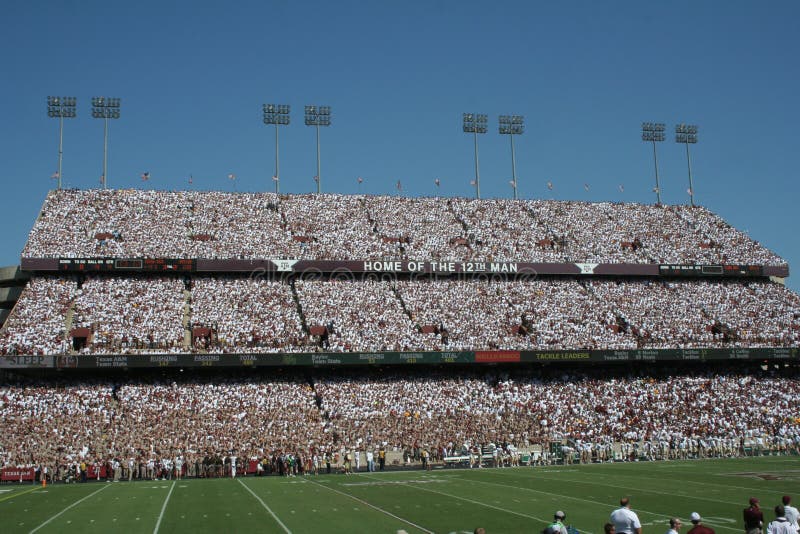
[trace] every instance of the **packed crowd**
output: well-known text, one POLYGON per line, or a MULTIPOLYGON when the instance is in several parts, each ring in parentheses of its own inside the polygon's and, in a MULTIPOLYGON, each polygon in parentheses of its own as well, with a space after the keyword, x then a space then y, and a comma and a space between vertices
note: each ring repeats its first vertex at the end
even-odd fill
POLYGON ((193 327, 206 328, 210 334, 206 336, 195 336, 195 348, 216 352, 234 347, 253 352, 265 352, 288 351, 303 345, 304 336, 300 319, 289 284, 262 278, 208 277, 199 277, 194 280, 192 286, 191 315, 193 327))
POLYGON ((177 350, 184 342, 184 283, 178 278, 163 277, 155 278, 125 277, 116 278, 90 277, 81 283, 73 304, 72 329, 88 329, 91 333, 91 348, 85 347, 84 352, 121 354, 129 349, 144 349, 177 350))
POLYGON ((449 199, 350 195, 277 195, 270 193, 174 192, 133 190, 58 190, 49 194, 21 255, 26 258, 75 257, 260 258, 343 260, 382 258, 422 260, 450 260, 491 259, 498 261, 625 263, 711 263, 781 265, 786 262, 703 207, 561 201, 449 199))
MULTIPOLYGON (((306 456, 344 451, 434 451, 434 459, 492 443, 516 450, 546 450, 552 441, 580 451, 633 451, 652 459, 672 457, 733 456, 745 453, 744 447, 784 452, 800 452, 800 398, 795 393, 800 382, 797 368, 718 370, 597 369, 585 370, 525 367, 412 371, 364 370, 282 371, 226 378, 177 374, 136 378, 129 375, 90 379, 9 377, 0 387, 0 417, 5 423, 0 439, 0 466, 101 462, 183 457, 190 463, 202 458, 230 456, 261 460, 279 451, 306 456)), ((598 453, 594 458, 613 458, 598 453)))
POLYGON ((394 280, 306 279, 223 276, 163 277, 95 277, 80 280, 58 277, 33 278, 0 333, 0 354, 65 354, 71 350, 91 354, 159 352, 317 352, 492 350, 543 350, 744 347, 800 347, 800 297, 781 285, 764 281, 691 281, 599 279, 549 279, 494 281, 482 279, 398 279, 394 280), (76 345, 76 337, 86 338, 76 345))

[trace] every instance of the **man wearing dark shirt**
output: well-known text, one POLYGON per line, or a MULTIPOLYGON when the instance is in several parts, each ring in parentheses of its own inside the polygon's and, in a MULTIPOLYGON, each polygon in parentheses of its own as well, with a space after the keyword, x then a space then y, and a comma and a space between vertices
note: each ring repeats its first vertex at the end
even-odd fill
POLYGON ((763 520, 763 513, 759 507, 759 500, 753 496, 749 501, 750 507, 743 510, 743 516, 745 527, 745 534, 762 534, 763 520))
POLYGON ((703 525, 701 516, 696 511, 690 514, 690 519, 693 525, 693 527, 689 530, 687 534, 715 534, 715 531, 712 529, 703 525))

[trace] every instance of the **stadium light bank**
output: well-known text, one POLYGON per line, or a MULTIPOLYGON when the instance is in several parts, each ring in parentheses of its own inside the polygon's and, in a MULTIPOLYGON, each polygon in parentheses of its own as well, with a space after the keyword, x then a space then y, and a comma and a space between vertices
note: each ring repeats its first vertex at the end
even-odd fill
POLYGON ((655 190, 657 197, 657 204, 661 206, 661 194, 658 170, 656 147, 656 142, 662 142, 665 138, 665 127, 664 123, 643 122, 642 125, 642 140, 646 142, 652 142, 653 146, 653 151, 656 183, 655 190))
POLYGON ((63 118, 76 118, 76 97, 66 97, 48 96, 47 102, 48 104, 48 116, 52 118, 59 118, 59 138, 58 161, 57 176, 58 184, 57 186, 59 190, 62 188, 62 170, 63 148, 63 118))
POLYGON ((524 131, 524 117, 520 115, 501 115, 499 118, 499 133, 502 135, 509 135, 511 142, 512 183, 514 201, 518 199, 518 193, 515 160, 514 135, 521 135, 524 131))
POLYGON ((681 123, 675 126, 676 139, 675 137, 676 143, 684 143, 686 147, 687 163, 688 167, 689 187, 688 191, 689 193, 691 206, 695 207, 694 198, 694 193, 692 173, 690 156, 689 145, 697 143, 697 139, 698 125, 689 125, 681 123))
POLYGON ((472 133, 474 137, 475 180, 476 198, 480 200, 480 185, 479 162, 477 134, 483 134, 487 132, 487 128, 488 120, 487 115, 483 114, 463 113, 463 131, 466 133, 472 133))
POLYGON ((103 189, 106 189, 108 180, 107 168, 108 136, 108 119, 118 119, 120 116, 120 111, 121 99, 108 97, 92 97, 92 117, 104 119, 104 134, 103 157, 103 171, 102 178, 103 189))
POLYGON ((320 127, 325 126, 330 126, 331 122, 331 108, 328 106, 323 106, 305 105, 305 124, 308 126, 316 126, 317 160, 317 172, 316 176, 317 194, 321 193, 321 176, 320 153, 320 127))
POLYGON ((275 173, 273 177, 275 184, 275 193, 279 194, 279 184, 280 180, 279 167, 279 125, 290 125, 290 105, 263 104, 263 122, 267 125, 275 125, 275 173))

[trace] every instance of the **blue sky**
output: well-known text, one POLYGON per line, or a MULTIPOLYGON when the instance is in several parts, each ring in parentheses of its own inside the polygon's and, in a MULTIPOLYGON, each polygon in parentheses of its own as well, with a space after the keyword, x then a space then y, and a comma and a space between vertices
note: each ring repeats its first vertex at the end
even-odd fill
MULTIPOLYGON (((800 3, 793 1, 642 1, 492 2, 457 1, 353 2, 126 2, 5 0, 0 21, 0 90, 4 111, 0 129, 0 157, 5 195, 0 265, 15 264, 57 168, 58 121, 46 116, 47 95, 77 96, 79 117, 65 122, 63 176, 66 187, 96 188, 102 171, 102 121, 91 118, 91 96, 121 97, 121 118, 109 124, 109 186, 174 189, 193 188, 234 190, 227 174, 235 173, 237 191, 273 189, 275 131, 261 122, 262 103, 291 104, 292 124, 281 130, 281 191, 312 192, 316 172, 315 131, 303 123, 304 104, 331 105, 333 125, 322 130, 322 187, 325 192, 393 194, 399 179, 407 195, 472 196, 473 138, 460 130, 463 111, 489 114, 489 133, 479 136, 481 187, 483 197, 511 197, 509 137, 497 134, 498 114, 524 114, 526 134, 515 139, 520 197, 654 202, 652 147, 640 140, 642 120, 667 123, 667 140, 657 145, 664 203, 687 203, 688 177, 684 147, 673 142, 672 128, 679 122, 699 124, 699 143, 691 148, 696 199, 797 266, 800 262, 797 216, 800 91, 800 3), (144 171, 152 176, 145 185, 140 177, 144 171)), ((800 275, 789 279, 790 288, 800 289, 800 275)))

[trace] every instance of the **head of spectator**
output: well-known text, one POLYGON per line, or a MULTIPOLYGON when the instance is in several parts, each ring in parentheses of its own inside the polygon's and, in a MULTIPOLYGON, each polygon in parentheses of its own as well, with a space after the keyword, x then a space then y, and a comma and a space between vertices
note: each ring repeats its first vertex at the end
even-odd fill
MULTIPOLYGON (((671 529, 677 531, 681 528, 682 524, 679 518, 675 517, 671 518, 670 519, 669 524, 671 529)), ((697 515, 697 513, 693 513, 692 516, 697 515)))
POLYGON ((791 497, 788 495, 784 495, 782 498, 782 504, 785 506, 790 504, 791 502, 791 497))
POLYGON ((749 500, 749 505, 750 503, 751 508, 759 508, 759 499, 755 497, 751 497, 749 500))
POLYGON ((702 519, 698 512, 692 512, 690 516, 690 521, 695 525, 697 525, 702 522, 702 519))
POLYGON ((630 508, 630 501, 628 497, 622 497, 624 498, 620 499, 620 506, 624 508, 630 508))
POLYGON ((785 516, 785 507, 782 505, 777 505, 774 509, 775 514, 776 518, 784 518, 785 516))
POLYGON ((615 525, 612 523, 605 523, 603 528, 604 530, 604 534, 614 534, 616 533, 615 529, 615 525))

